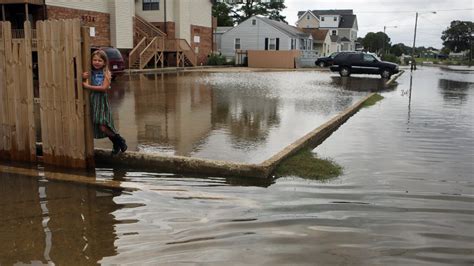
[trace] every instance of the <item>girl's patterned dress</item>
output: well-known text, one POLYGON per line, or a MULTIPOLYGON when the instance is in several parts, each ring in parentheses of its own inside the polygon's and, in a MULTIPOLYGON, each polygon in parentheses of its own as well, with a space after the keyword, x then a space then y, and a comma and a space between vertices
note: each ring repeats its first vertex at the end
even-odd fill
MULTIPOLYGON (((105 133, 100 130, 100 125, 106 125, 112 132, 116 133, 114 126, 112 114, 111 109, 109 105, 107 92, 91 91, 90 96, 90 100, 92 119, 94 131, 94 138, 98 139, 108 137, 105 133)), ((92 70, 90 77, 91 85, 95 86, 99 86, 103 84, 105 77, 104 70, 92 70)))

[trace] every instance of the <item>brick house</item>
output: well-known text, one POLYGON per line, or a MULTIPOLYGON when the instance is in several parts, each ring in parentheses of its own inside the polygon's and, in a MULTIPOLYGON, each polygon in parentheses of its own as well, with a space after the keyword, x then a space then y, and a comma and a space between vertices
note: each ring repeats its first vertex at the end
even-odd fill
POLYGON ((35 21, 49 19, 61 19, 80 18, 84 26, 90 27, 91 42, 92 46, 112 46, 118 48, 125 55, 129 54, 144 37, 147 44, 155 37, 161 37, 169 48, 161 51, 168 60, 168 65, 173 65, 172 57, 178 57, 179 51, 187 50, 183 57, 189 65, 196 65, 205 64, 208 55, 212 52, 213 45, 212 0, 92 0, 77 0, 73 1, 59 0, 0 0, 1 12, 1 17, 3 21, 7 20, 12 22, 12 28, 21 29, 26 19, 32 21, 34 26, 35 21), (170 41, 176 44, 170 45, 170 41))

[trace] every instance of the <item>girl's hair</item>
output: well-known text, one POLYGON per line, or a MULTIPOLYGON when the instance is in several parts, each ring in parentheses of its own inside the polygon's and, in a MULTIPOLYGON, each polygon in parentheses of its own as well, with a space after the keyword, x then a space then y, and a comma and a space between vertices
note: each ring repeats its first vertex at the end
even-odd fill
MULTIPOLYGON (((92 62, 92 58, 97 55, 100 58, 104 61, 104 68, 103 66, 104 75, 106 75, 111 72, 109 72, 109 61, 107 55, 104 50, 99 49, 99 50, 94 51, 91 56, 91 60, 92 62)), ((93 70, 93 65, 92 68, 93 70)))

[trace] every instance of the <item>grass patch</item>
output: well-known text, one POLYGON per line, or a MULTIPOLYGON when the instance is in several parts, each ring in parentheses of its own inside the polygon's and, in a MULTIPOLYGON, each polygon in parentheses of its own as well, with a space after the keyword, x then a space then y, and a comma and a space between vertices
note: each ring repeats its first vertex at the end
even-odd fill
POLYGON ((278 165, 275 171, 275 175, 279 177, 286 176, 297 176, 303 178, 321 180, 327 179, 331 178, 336 177, 342 174, 342 167, 336 163, 331 160, 318 158, 312 153, 310 149, 304 149, 293 156, 286 159, 278 165))
POLYGON ((373 96, 368 99, 362 104, 362 108, 369 107, 375 105, 375 104, 385 98, 379 94, 374 94, 373 96))

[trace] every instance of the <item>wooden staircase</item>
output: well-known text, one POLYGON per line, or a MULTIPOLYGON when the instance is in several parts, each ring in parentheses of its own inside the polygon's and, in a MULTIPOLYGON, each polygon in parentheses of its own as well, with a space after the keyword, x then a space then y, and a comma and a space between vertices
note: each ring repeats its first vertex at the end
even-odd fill
POLYGON ((165 61, 165 53, 176 53, 176 66, 195 66, 197 63, 197 57, 192 48, 186 40, 182 39, 171 39, 167 38, 167 34, 163 32, 159 29, 139 16, 135 16, 134 40, 139 40, 132 51, 129 54, 129 69, 144 69, 150 62, 153 58, 155 68, 159 65, 163 68, 165 61))

